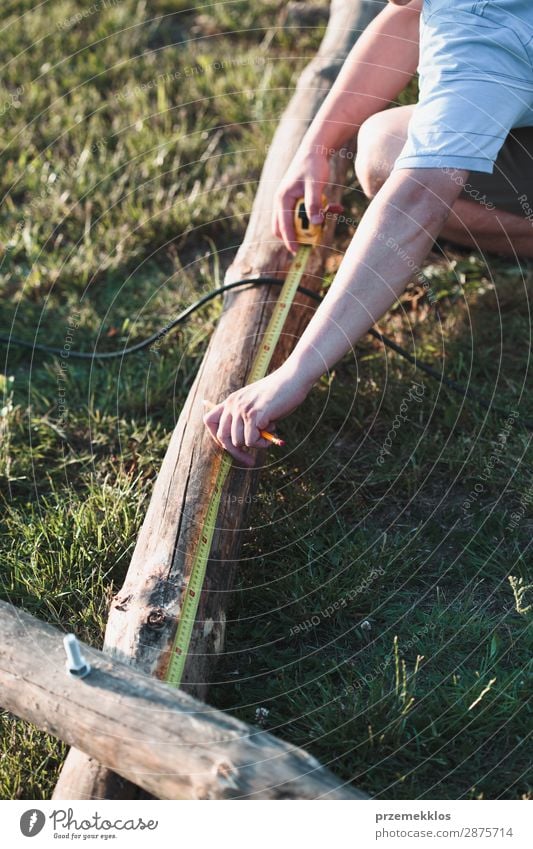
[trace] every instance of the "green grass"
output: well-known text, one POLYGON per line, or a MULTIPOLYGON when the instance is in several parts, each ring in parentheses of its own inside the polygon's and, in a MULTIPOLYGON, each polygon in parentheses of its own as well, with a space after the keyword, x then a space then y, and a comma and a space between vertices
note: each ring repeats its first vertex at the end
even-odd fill
MULTIPOLYGON (((460 399, 369 338, 314 389, 305 406, 284 425, 289 445, 264 476, 243 550, 239 584, 210 701, 254 724, 267 708, 266 727, 292 742, 306 747, 346 779, 383 798, 521 798, 531 794, 526 739, 531 726, 532 500, 530 433, 460 399), (407 404, 407 420, 389 434, 403 402, 407 404)), ((299 72, 319 42, 320 31, 283 28, 285 3, 230 2, 213 6, 157 0, 146 4, 125 0, 72 23, 81 7, 74 3, 7 3, 2 34, 0 246, 1 332, 48 344, 104 351, 145 338, 200 294, 219 284, 245 229, 265 150, 299 72)), ((165 339, 158 354, 147 352, 110 365, 65 360, 63 410, 59 407, 58 359, 2 346, 0 594, 3 598, 100 646, 110 597, 121 585, 168 438, 201 360, 220 307, 213 304, 165 339)), ((425 269, 439 302, 439 319, 415 285, 379 326, 384 332, 457 380, 471 382, 501 407, 533 418, 528 359, 533 285, 531 267, 448 248, 431 256, 425 269)), ((0 798, 50 798, 65 750, 62 744, 4 713, 0 715, 0 798)), ((345 194, 349 215, 358 219, 365 205, 352 187, 345 194)), ((337 246, 345 247, 352 231, 341 226, 337 246)))

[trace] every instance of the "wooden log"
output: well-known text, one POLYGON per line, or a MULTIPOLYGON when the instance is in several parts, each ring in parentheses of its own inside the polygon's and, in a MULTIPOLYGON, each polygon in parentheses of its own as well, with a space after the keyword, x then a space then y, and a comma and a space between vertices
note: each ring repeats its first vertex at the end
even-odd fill
POLYGON ((187 694, 143 674, 99 651, 82 646, 83 654, 92 667, 88 676, 80 680, 66 672, 62 633, 4 602, 0 602, 0 702, 4 708, 87 753, 108 767, 161 799, 360 799, 365 797, 342 782, 304 751, 283 742, 261 729, 254 729, 222 712, 211 708, 187 694))
MULTIPOLYGON (((220 459, 202 423, 202 398, 218 402, 243 384, 278 293, 277 288, 244 288, 225 297, 223 312, 175 428, 159 474, 124 585, 112 602, 105 638, 104 650, 149 674, 163 678, 179 616, 181 596, 220 459)), ((386 3, 375 0, 332 0, 328 27, 317 54, 304 71, 275 134, 265 162, 244 241, 226 275, 226 282, 264 275, 283 276, 292 259, 282 244, 270 234, 274 193, 307 128, 329 90, 358 35, 386 3)), ((224 645, 226 614, 242 542, 246 539, 249 510, 258 481, 258 472, 232 468, 220 513, 182 687, 205 700, 215 659, 224 645)), ((69 753, 54 794, 54 799, 95 798, 124 798, 123 793, 136 791, 114 786, 114 779, 80 754, 69 753)), ((277 350, 273 366, 287 357, 315 309, 310 300, 298 295, 277 350)), ((317 291, 320 287, 326 254, 332 239, 334 223, 330 220, 325 229, 322 248, 314 250, 302 284, 317 291)), ((346 156, 332 158, 330 183, 325 192, 331 202, 340 200, 350 159, 346 156)))

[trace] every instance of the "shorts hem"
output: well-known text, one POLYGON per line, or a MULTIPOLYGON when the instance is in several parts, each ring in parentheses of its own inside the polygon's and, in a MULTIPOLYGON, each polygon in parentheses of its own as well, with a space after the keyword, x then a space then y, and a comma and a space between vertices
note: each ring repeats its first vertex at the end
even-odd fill
POLYGON ((468 171, 475 171, 483 173, 492 174, 494 170, 494 163, 492 160, 478 157, 468 157, 447 155, 425 154, 419 154, 408 156, 401 156, 395 161, 394 170, 413 168, 429 168, 444 169, 451 168, 468 171))

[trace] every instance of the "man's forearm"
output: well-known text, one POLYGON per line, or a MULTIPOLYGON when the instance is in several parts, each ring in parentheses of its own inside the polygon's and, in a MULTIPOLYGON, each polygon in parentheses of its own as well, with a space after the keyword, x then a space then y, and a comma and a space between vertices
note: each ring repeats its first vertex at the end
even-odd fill
POLYGON ((336 81, 305 135, 302 146, 309 149, 315 147, 336 150, 348 141, 367 118, 386 107, 403 90, 415 73, 418 62, 419 48, 419 15, 423 0, 414 0, 408 6, 402 7, 389 5, 375 18, 360 37, 348 57, 336 81))
MULTIPOLYGON (((282 368, 287 372, 297 375, 302 384, 308 388, 351 349, 354 344, 391 306, 403 291, 414 270, 423 262, 442 227, 461 188, 458 181, 453 181, 442 171, 435 169, 405 170, 393 174, 368 208, 336 275, 334 283, 290 356, 282 368)), ((468 172, 459 172, 465 180, 468 172)))
POLYGON ((292 353, 282 365, 269 375, 234 392, 209 412, 203 419, 214 441, 247 467, 255 463, 244 447, 266 447, 269 443, 261 437, 261 430, 268 430, 302 403, 316 380, 348 352, 362 335, 385 313, 401 293, 412 274, 423 261, 446 220, 468 174, 465 170, 454 172, 454 181, 441 169, 404 169, 392 174, 367 210, 338 271, 333 284, 292 353))

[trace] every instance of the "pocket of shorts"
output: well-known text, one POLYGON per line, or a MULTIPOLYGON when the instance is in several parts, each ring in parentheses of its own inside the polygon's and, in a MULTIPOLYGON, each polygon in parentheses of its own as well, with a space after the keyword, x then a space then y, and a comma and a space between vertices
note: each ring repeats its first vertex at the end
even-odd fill
POLYGON ((530 34, 532 30, 525 25, 525 31, 521 30, 518 26, 510 25, 507 14, 502 10, 500 4, 492 0, 480 0, 473 5, 477 8, 473 10, 482 17, 485 21, 490 22, 496 26, 503 27, 508 31, 513 33, 515 41, 521 48, 521 54, 523 58, 528 60, 530 65, 533 67, 533 35, 528 36, 528 28, 530 34))
POLYGON ((471 0, 425 0, 422 11, 422 17, 425 23, 435 12, 450 12, 453 14, 459 12, 465 12, 472 13, 477 11, 479 6, 484 7, 486 0, 474 2, 471 0))

